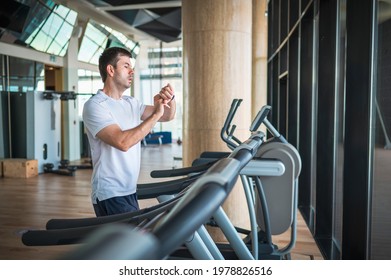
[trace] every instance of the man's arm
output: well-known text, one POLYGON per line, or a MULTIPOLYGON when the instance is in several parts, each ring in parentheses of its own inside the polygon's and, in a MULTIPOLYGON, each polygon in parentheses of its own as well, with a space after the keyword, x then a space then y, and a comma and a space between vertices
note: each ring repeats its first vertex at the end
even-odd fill
POLYGON ((106 127, 101 130, 97 133, 97 137, 107 144, 112 146, 122 151, 126 151, 133 146, 142 140, 153 128, 157 122, 162 118, 164 110, 163 107, 163 100, 159 100, 152 108, 152 113, 139 125, 131 129, 123 131, 117 124, 113 124, 106 127))
POLYGON ((156 95, 154 96, 154 100, 155 106, 149 105, 147 105, 141 118, 144 121, 154 112, 156 104, 159 100, 163 102, 164 106, 164 112, 162 116, 158 121, 163 122, 169 121, 173 119, 174 119, 176 111, 176 104, 174 91, 171 85, 167 84, 166 86, 162 88, 160 92, 156 95))

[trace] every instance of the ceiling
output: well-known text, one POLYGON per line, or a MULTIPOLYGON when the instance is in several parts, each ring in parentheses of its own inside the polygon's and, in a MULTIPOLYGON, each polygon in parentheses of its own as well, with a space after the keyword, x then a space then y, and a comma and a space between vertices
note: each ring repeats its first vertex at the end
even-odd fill
MULTIPOLYGON (((68 7, 76 11, 81 15, 88 16, 96 21, 107 25, 129 36, 133 37, 136 41, 140 41, 153 39, 167 43, 175 42, 180 40, 182 35, 181 28, 181 10, 182 0, 53 0, 68 7)), ((379 0, 379 21, 381 22, 391 19, 391 0, 379 0)))
POLYGON ((181 39, 181 5, 182 1, 160 0, 58 0, 57 2, 74 10, 79 13, 79 17, 93 18, 94 20, 133 37, 137 41, 150 39, 153 38, 160 41, 168 43, 177 41, 181 39))

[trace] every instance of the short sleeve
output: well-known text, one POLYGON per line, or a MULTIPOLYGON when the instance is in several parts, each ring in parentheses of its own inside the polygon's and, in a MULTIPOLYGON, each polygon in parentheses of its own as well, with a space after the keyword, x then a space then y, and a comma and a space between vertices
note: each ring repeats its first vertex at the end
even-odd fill
POLYGON ((139 101, 140 115, 141 116, 142 116, 145 110, 146 106, 146 105, 140 102, 139 101))
POLYGON ((91 99, 85 103, 83 110, 83 121, 86 127, 95 139, 97 133, 101 130, 109 125, 116 123, 112 115, 108 109, 102 103, 96 102, 92 99, 91 99))

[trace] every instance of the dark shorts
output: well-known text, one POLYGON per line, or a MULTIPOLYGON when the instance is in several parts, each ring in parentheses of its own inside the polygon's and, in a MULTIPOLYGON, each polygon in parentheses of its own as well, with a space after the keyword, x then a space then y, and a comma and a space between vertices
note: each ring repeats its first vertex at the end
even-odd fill
POLYGON ((97 203, 93 205, 95 213, 97 217, 123 213, 136 211, 139 210, 139 207, 137 199, 137 195, 135 192, 134 194, 128 195, 127 196, 115 197, 101 201, 97 200, 97 203))

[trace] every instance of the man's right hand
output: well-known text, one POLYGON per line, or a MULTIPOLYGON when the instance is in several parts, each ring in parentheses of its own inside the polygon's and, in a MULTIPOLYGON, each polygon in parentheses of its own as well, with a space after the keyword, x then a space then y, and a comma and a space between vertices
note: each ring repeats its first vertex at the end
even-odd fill
POLYGON ((162 99, 155 99, 154 102, 154 110, 156 115, 160 118, 162 115, 163 117, 164 111, 164 105, 165 107, 164 100, 162 99))

